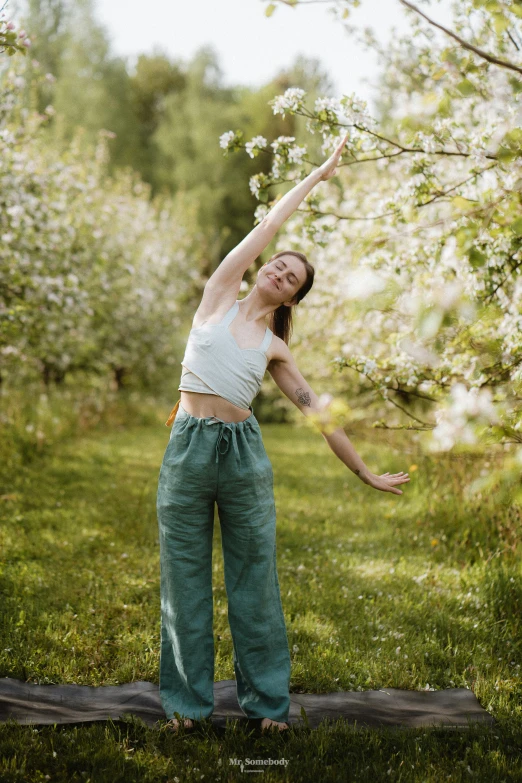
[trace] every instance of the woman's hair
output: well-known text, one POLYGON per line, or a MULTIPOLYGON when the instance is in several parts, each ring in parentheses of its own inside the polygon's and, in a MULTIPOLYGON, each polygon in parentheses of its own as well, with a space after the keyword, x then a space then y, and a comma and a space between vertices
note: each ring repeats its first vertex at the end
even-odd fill
MULTIPOLYGON (((293 307, 282 304, 269 316, 269 327, 274 334, 282 339, 287 345, 291 337, 293 325, 292 320, 293 312, 293 307)), ((297 303, 303 299, 313 286, 315 269, 309 262, 304 254, 298 251, 289 250, 287 251, 281 251, 275 254, 269 259, 268 263, 284 255, 294 255, 302 261, 306 270, 306 280, 295 296, 297 299, 297 303)))

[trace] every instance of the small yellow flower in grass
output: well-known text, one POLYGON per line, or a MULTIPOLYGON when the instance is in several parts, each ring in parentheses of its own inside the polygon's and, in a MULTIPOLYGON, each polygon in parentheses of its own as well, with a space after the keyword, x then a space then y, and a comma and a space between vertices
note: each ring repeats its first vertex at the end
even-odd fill
POLYGON ((431 539, 431 545, 432 547, 436 547, 439 543, 439 540, 435 538, 431 539))
POLYGON ((409 467, 409 471, 410 473, 413 472, 418 469, 418 465, 414 464, 413 464, 409 467))

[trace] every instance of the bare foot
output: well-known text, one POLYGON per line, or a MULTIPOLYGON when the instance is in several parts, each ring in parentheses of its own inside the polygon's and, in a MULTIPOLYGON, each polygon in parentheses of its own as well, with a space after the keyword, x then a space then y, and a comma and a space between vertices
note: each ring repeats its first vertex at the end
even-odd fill
POLYGON ((289 728, 288 723, 274 721, 268 718, 263 718, 261 724, 261 730, 269 729, 272 730, 276 727, 281 731, 289 728))
MULTIPOLYGON (((175 733, 177 733, 179 729, 180 723, 175 717, 167 722, 166 727, 167 728, 175 733)), ((183 725, 184 723, 185 728, 194 728, 193 720, 187 718, 183 720, 183 725)))

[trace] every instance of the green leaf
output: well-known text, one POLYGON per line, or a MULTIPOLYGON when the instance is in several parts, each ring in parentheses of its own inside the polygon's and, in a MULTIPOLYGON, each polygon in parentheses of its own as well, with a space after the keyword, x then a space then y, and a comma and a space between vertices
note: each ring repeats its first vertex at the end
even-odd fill
POLYGON ((266 17, 270 17, 274 12, 277 6, 273 3, 271 3, 266 7, 265 11, 265 15, 266 17))
POLYGON ((475 93, 476 89, 472 82, 468 79, 464 79, 456 85, 456 87, 462 95, 467 96, 475 93))
POLYGON ((519 217, 514 221, 510 224, 510 228, 517 236, 521 236, 522 234, 522 217, 519 217))
POLYGON ((266 203, 268 200, 268 191, 265 189, 260 189, 258 195, 258 200, 263 203, 266 203))
POLYGON ((460 211, 465 211, 469 209, 473 206, 473 202, 472 202, 465 198, 461 196, 456 196, 451 200, 454 207, 460 211))
POLYGON ((508 19, 502 14, 497 14, 494 16, 494 20, 493 24, 497 35, 501 35, 503 33, 509 28, 510 24, 508 19))
POLYGON ((436 81, 440 80, 442 78, 446 75, 447 72, 445 68, 439 68, 438 70, 432 73, 431 78, 436 81))
POLYGON ((502 8, 498 0, 487 0, 484 4, 487 11, 492 14, 498 14, 502 12, 502 8))
POLYGON ((461 226, 457 231, 455 235, 457 244, 457 247, 461 254, 466 253, 471 246, 475 238, 477 231, 477 227, 473 226, 461 226))
POLYGON ((497 151, 497 157, 503 162, 509 162, 522 154, 522 129, 518 128, 514 128, 505 134, 497 151))
POLYGON ((517 152, 509 149, 505 147, 499 147, 496 154, 499 161, 504 162, 504 163, 513 161, 517 156, 517 152))
POLYGON ((475 269, 484 266, 487 260, 485 255, 480 251, 473 247, 469 250, 468 258, 469 256, 470 265, 475 269))
POLYGON ((508 143, 511 147, 514 145, 520 147, 522 146, 522 128, 513 128, 504 135, 503 141, 508 143))
POLYGON ((437 110, 439 114, 443 117, 447 117, 451 115, 452 106, 452 102, 451 97, 447 91, 445 91, 438 105, 438 109, 437 110))

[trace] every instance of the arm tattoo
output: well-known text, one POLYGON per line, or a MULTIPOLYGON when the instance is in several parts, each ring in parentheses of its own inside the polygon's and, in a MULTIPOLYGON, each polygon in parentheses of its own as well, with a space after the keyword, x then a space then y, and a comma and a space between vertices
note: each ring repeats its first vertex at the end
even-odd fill
POLYGON ((311 399, 310 394, 303 389, 299 387, 296 391, 298 401, 303 405, 311 407, 311 399))
POLYGON ((359 476, 360 472, 360 469, 357 469, 354 471, 355 475, 359 476))

